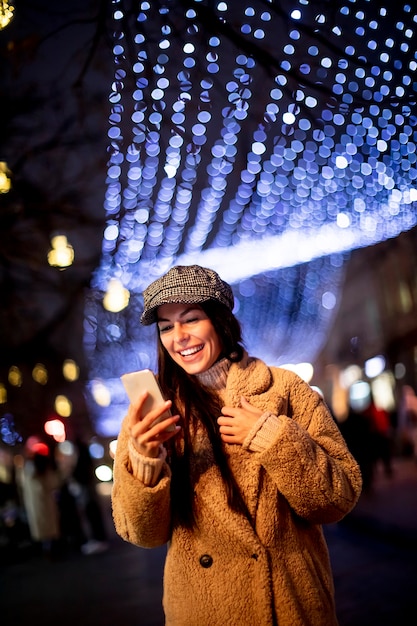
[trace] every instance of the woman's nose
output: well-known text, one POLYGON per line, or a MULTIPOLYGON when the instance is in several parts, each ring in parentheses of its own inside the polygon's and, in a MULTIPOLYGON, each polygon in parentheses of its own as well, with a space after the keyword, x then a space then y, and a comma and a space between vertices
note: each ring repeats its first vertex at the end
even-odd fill
POLYGON ((182 343, 188 340, 189 336, 189 335, 184 329, 182 326, 183 325, 179 323, 174 325, 174 340, 179 343, 182 343))

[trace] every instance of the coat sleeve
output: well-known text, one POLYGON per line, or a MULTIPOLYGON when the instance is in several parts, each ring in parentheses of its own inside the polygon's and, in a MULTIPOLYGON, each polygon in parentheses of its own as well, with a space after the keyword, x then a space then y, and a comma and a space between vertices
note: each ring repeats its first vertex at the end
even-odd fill
POLYGON ((313 523, 323 524, 337 522, 353 509, 361 493, 362 483, 361 473, 358 464, 349 450, 331 414, 321 396, 299 377, 291 372, 286 372, 287 401, 287 415, 279 415, 280 422, 274 443, 266 450, 259 454, 259 461, 297 515, 313 523))
POLYGON ((153 487, 147 487, 137 478, 133 475, 129 457, 128 446, 129 436, 126 417, 118 437, 114 465, 114 472, 112 492, 112 513, 116 531, 124 540, 145 548, 152 548, 162 545, 168 541, 170 537, 171 522, 170 505, 170 468, 164 463, 158 483, 153 487))

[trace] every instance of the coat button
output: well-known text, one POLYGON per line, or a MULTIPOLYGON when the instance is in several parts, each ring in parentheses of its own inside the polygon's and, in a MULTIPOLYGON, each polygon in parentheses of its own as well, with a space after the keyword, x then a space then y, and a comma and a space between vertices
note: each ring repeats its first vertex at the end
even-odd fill
POLYGON ((213 562, 213 558, 209 555, 207 554, 205 554, 201 556, 199 560, 200 561, 200 565, 204 568, 208 568, 212 566, 213 562))

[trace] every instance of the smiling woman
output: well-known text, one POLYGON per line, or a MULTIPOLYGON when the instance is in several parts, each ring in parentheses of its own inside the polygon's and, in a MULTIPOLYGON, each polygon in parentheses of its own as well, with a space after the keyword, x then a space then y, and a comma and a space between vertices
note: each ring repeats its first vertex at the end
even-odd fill
POLYGON ((145 411, 146 392, 130 405, 119 434, 115 458, 112 503, 116 530, 123 538, 139 546, 153 548, 167 543, 163 604, 167 625, 220 626, 226 624, 300 626, 337 626, 332 575, 322 524, 339 521, 354 507, 361 490, 361 473, 320 394, 293 372, 269 366, 259 359, 248 355, 243 345, 240 324, 233 312, 234 302, 232 289, 215 271, 195 265, 175 266, 145 289, 142 325, 158 324, 158 378, 166 402, 159 408, 145 411), (157 420, 170 407, 171 416, 157 420))

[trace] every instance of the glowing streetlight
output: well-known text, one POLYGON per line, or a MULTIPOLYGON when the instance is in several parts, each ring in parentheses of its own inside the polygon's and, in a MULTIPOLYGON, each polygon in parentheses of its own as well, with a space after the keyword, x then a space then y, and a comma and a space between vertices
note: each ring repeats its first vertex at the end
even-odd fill
POLYGON ((0 0, 0 30, 4 29, 8 25, 12 19, 14 15, 14 7, 11 3, 6 0, 0 0))
MULTIPOLYGON (((0 193, 8 193, 11 188, 11 176, 10 178, 11 172, 7 166, 6 162, 0 161, 0 193)), ((1 12, 0 15, 1 18, 1 12)))
POLYGON ((129 302, 130 296, 130 292, 123 285, 118 279, 113 278, 109 282, 107 291, 103 299, 103 305, 105 309, 111 312, 118 312, 126 308, 129 302))
POLYGON ((63 269, 67 268, 73 263, 74 257, 74 252, 73 247, 69 244, 66 236, 62 235, 56 235, 51 240, 51 244, 52 248, 48 254, 48 261, 49 265, 63 269))

